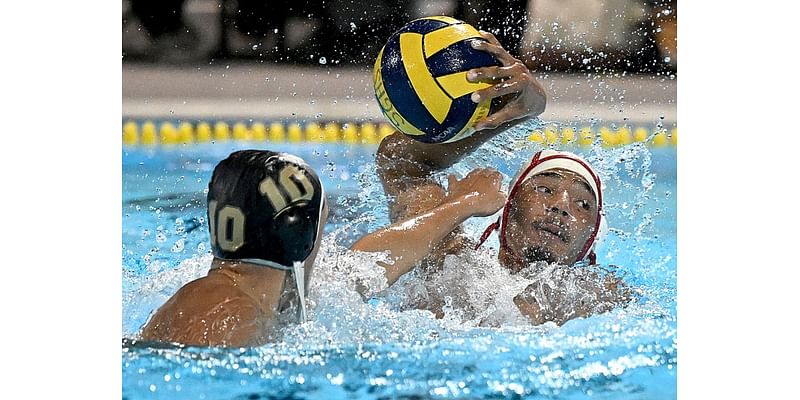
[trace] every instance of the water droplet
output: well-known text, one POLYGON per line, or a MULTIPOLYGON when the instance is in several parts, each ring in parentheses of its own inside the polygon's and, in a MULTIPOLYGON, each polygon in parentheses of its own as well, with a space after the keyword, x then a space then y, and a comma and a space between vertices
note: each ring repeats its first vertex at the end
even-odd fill
POLYGON ((171 252, 175 253, 179 253, 183 251, 185 247, 185 239, 181 238, 172 246, 171 251, 171 252))

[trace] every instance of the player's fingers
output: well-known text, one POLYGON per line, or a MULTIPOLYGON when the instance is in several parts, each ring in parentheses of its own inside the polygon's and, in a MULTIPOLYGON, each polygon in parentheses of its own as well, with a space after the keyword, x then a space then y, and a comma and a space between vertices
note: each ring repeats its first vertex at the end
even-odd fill
POLYGON ((529 72, 526 66, 520 62, 516 62, 509 66, 493 66, 476 68, 469 70, 466 76, 467 80, 473 82, 478 82, 495 83, 499 81, 517 76, 524 75, 529 72))
POLYGON ((516 77, 499 83, 487 88, 473 92, 471 96, 472 101, 476 103, 501 96, 509 94, 521 92, 525 87, 523 79, 516 77))
POLYGON ((478 31, 482 37, 487 40, 491 43, 496 45, 502 47, 502 46, 498 39, 492 33, 482 30, 478 31))
POLYGON ((503 65, 508 66, 512 65, 519 60, 517 60, 501 46, 487 42, 479 40, 471 40, 471 46, 475 49, 487 52, 495 56, 503 65))
POLYGON ((512 72, 499 66, 486 67, 476 68, 469 70, 466 76, 467 80, 471 82, 476 82, 495 83, 503 79, 510 77, 512 72))
POLYGON ((452 190, 452 188, 454 188, 458 181, 455 175, 453 174, 449 174, 448 177, 448 190, 452 190))
POLYGON ((475 129, 477 131, 488 129, 494 129, 506 122, 512 121, 521 117, 518 112, 511 107, 507 106, 500 110, 480 121, 476 124, 475 129))

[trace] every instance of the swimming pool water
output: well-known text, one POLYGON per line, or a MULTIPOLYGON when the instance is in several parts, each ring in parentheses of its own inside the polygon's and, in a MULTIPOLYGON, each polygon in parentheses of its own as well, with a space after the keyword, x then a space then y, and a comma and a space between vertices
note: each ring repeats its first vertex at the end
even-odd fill
MULTIPOLYGON (((599 147, 574 150, 596 165, 606 186, 605 199, 611 233, 597 254, 600 264, 614 265, 638 294, 633 304, 604 314, 570 321, 562 326, 515 324, 493 327, 481 327, 462 317, 457 300, 446 318, 437 321, 429 312, 414 310, 400 311, 387 296, 364 302, 333 275, 367 272, 370 261, 349 253, 344 249, 365 232, 387 224, 384 195, 374 173, 374 146, 305 143, 289 144, 231 142, 163 148, 123 148, 122 251, 123 335, 132 339, 147 317, 183 284, 206 273, 210 259, 205 211, 205 191, 214 165, 235 149, 260 148, 299 154, 319 172, 333 206, 324 248, 313 278, 311 323, 288 329, 282 342, 251 349, 152 347, 125 340, 122 350, 123 398, 210 399, 323 398, 599 398, 656 399, 676 397, 677 350, 676 281, 676 150, 648 148, 640 143, 610 150, 599 147)), ((509 178, 539 146, 519 139, 525 136, 511 130, 452 168, 462 174, 477 166, 494 166, 509 178)), ((480 269, 482 260, 450 259, 453 268, 480 269)), ((494 286, 512 285, 515 281, 499 272, 484 280, 494 286)), ((491 218, 470 220, 466 231, 475 237, 491 218)))

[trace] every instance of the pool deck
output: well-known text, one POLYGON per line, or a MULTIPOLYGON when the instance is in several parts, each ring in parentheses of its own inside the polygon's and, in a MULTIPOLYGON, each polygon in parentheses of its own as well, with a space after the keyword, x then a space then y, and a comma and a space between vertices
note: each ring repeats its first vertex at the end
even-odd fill
MULTIPOLYGON (((382 116, 373 95, 371 69, 364 67, 341 67, 277 65, 260 65, 253 63, 192 67, 171 67, 142 63, 123 63, 122 74, 123 90, 122 119, 204 119, 321 120, 356 121, 381 120, 382 116)), ((591 123, 592 119, 608 122, 652 126, 661 121, 667 126, 677 125, 677 78, 652 75, 630 75, 546 74, 535 73, 548 92, 548 106, 541 118, 546 121, 591 123)))

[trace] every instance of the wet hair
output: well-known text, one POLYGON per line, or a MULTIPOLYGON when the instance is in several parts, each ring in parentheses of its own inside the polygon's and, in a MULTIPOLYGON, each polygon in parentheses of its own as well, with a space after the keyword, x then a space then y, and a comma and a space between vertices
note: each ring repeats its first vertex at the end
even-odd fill
POLYGON ((324 200, 323 188, 318 177, 311 167, 298 157, 287 154, 263 150, 243 150, 232 153, 215 167, 208 189, 208 217, 212 251, 215 256, 222 259, 248 261, 290 267, 295 263, 305 261, 314 249, 318 232, 324 200))

